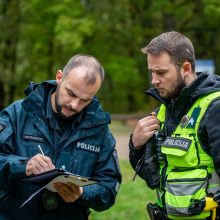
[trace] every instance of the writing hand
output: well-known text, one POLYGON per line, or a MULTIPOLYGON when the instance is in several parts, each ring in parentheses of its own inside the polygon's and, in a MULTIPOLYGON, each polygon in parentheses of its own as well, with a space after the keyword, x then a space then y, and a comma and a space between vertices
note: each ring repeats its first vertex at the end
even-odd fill
POLYGON ((55 169, 55 167, 52 162, 50 158, 41 154, 37 154, 28 160, 26 167, 26 175, 29 176, 35 174, 37 174, 45 172, 50 170, 55 169))

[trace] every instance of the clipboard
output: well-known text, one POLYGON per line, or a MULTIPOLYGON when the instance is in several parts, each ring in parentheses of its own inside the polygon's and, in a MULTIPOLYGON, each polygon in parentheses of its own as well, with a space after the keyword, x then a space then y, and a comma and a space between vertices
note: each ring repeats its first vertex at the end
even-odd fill
POLYGON ((57 192, 55 188, 53 187, 53 183, 59 182, 66 183, 70 182, 80 187, 84 186, 98 183, 98 181, 94 179, 78 175, 59 169, 55 169, 39 174, 26 177, 25 177, 17 181, 19 183, 31 184, 33 185, 40 186, 41 188, 30 196, 20 207, 20 208, 24 206, 27 203, 34 197, 44 189, 48 189, 48 190, 53 192, 57 192))
POLYGON ((78 175, 71 173, 61 169, 54 169, 40 174, 29 176, 23 178, 18 181, 19 183, 23 183, 30 184, 38 186, 42 186, 45 188, 46 188, 51 191, 56 192, 56 191, 53 186, 53 183, 58 182, 60 182, 65 183, 70 182, 78 186, 82 186, 94 184, 98 182, 97 180, 91 178, 78 175))

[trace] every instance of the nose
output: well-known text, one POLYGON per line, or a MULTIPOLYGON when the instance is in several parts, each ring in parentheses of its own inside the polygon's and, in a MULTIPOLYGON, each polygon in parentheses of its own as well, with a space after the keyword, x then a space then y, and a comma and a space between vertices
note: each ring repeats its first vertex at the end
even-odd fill
POLYGON ((71 100, 70 103, 71 108, 77 110, 79 107, 80 103, 80 99, 79 98, 75 98, 71 100))
POLYGON ((158 77, 155 73, 152 73, 152 78, 151 83, 152 85, 156 85, 160 83, 160 81, 158 77))

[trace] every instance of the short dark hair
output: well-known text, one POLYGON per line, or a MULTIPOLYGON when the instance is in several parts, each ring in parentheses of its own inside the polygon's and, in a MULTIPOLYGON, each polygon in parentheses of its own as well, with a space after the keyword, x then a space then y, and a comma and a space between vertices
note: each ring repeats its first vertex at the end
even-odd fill
POLYGON ((170 31, 170 32, 163 33, 160 35, 152 39, 149 44, 145 47, 140 50, 145 54, 149 54, 158 55, 163 52, 167 52, 169 54, 174 65, 180 66, 183 62, 188 61, 191 65, 193 72, 195 72, 195 54, 193 45, 191 41, 185 36, 178 32, 174 31, 170 31))
POLYGON ((94 57, 90 55, 84 54, 77 54, 71 58, 65 66, 63 70, 63 72, 64 76, 68 74, 71 70, 75 68, 82 67, 84 70, 86 74, 86 78, 85 76, 86 82, 88 84, 94 84, 96 80, 97 75, 100 77, 101 81, 102 82, 103 82, 105 74, 104 70, 102 66, 98 60, 94 57))

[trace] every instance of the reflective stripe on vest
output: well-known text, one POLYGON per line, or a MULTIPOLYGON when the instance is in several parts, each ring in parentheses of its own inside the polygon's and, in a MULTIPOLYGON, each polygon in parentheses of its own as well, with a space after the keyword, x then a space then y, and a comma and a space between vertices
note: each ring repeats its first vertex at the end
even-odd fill
MULTIPOLYGON (((168 162, 166 169, 165 194, 165 205, 168 216, 171 219, 204 219, 210 216, 210 211, 204 211, 199 215, 191 215, 189 211, 189 207, 192 203, 193 199, 202 199, 210 193, 214 193, 218 190, 220 190, 220 179, 215 171, 212 158, 203 150, 198 137, 198 129, 201 121, 208 107, 215 99, 220 98, 220 92, 215 92, 199 99, 195 102, 186 115, 172 134, 171 137, 167 137, 163 143, 162 149, 162 153, 165 154, 168 162)), ((164 124, 166 112, 166 108, 165 105, 161 105, 157 118, 164 124)))

